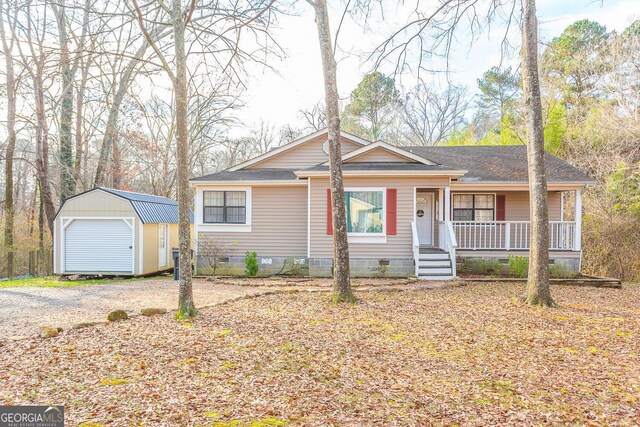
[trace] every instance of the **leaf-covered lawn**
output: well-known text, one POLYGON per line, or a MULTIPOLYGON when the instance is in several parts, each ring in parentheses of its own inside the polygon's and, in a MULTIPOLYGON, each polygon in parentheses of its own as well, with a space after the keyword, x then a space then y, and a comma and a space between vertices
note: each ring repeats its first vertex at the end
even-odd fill
POLYGON ((620 290, 585 288, 553 287, 554 295, 563 307, 544 311, 523 306, 515 300, 523 288, 517 285, 481 284, 442 290, 383 293, 359 293, 360 303, 353 306, 335 306, 328 302, 328 294, 295 293, 256 298, 206 309, 194 322, 179 322, 168 315, 67 332, 57 338, 5 343, 0 352, 0 404, 65 404, 69 424, 104 425, 382 425, 536 425, 543 424, 636 425, 640 419, 640 287, 633 286, 620 290))
POLYGON ((98 279, 76 280, 62 280, 57 277, 38 277, 32 278, 10 280, 6 280, 0 281, 0 289, 4 288, 25 287, 51 288, 54 287, 70 287, 90 285, 101 284, 116 282, 130 282, 154 279, 153 277, 137 278, 130 278, 126 279, 122 278, 110 279, 98 279))

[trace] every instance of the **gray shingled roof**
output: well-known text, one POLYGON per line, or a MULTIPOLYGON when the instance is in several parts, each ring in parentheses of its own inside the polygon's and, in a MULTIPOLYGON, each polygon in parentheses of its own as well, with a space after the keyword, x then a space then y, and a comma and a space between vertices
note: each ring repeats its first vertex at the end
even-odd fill
MULTIPOLYGON (((412 162, 353 162, 351 163, 344 163, 342 167, 344 171, 378 171, 382 170, 397 171, 427 171, 452 170, 452 168, 442 165, 430 165, 412 162)), ((329 171, 329 165, 319 165, 303 169, 302 171, 329 171)))
MULTIPOLYGON (((402 171, 462 170, 467 172, 459 181, 483 181, 528 182, 528 172, 526 146, 434 146, 430 147, 414 146, 401 148, 439 164, 435 165, 426 165, 418 163, 388 162, 362 162, 344 163, 342 168, 346 171, 387 170, 402 171)), ((191 179, 191 181, 285 181, 296 180, 295 169, 281 169, 258 168, 233 171, 223 171, 191 179)), ((545 158, 549 182, 589 182, 593 181, 590 177, 556 156, 546 153, 545 158)), ((327 165, 317 165, 301 170, 306 171, 328 171, 327 165)))
MULTIPOLYGON (((129 201, 143 223, 167 223, 178 224, 178 203, 171 199, 165 197, 147 194, 100 187, 95 187, 101 190, 125 199, 129 201)), ((191 213, 191 222, 193 222, 193 214, 191 213)))
POLYGON ((244 169, 236 171, 222 171, 190 179, 190 181, 239 181, 268 180, 281 181, 296 180, 297 178, 294 172, 294 169, 281 169, 262 168, 258 169, 244 169))
MULTIPOLYGON (((459 181, 493 181, 528 182, 528 172, 526 146, 520 146, 440 146, 424 147, 420 146, 404 147, 408 151, 430 160, 450 167, 454 169, 460 169, 469 171, 459 181)), ((576 182, 593 181, 590 177, 561 159, 545 152, 545 163, 547 170, 549 182, 576 182)))

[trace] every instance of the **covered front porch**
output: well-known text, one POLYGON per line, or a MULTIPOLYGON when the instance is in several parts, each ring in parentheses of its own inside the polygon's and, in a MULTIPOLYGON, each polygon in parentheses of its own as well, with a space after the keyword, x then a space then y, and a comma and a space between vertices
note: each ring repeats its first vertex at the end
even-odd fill
MULTIPOLYGON (((449 186, 427 188, 414 188, 414 216, 412 224, 412 240, 416 276, 426 279, 456 277, 456 259, 460 257, 485 257, 508 258, 509 254, 526 255, 530 247, 529 194, 521 189, 512 191, 479 189, 473 191, 453 189, 449 186)), ((568 190, 559 191, 549 190, 549 249, 559 255, 578 258, 576 270, 580 268, 582 200, 582 189, 568 190)))

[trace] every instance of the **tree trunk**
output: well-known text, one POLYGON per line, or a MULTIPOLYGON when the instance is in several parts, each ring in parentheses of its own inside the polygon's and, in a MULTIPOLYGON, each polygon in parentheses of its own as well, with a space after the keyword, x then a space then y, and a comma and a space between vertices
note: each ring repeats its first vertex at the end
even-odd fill
POLYGON ((118 131, 118 122, 119 110, 126 94, 134 71, 147 49, 148 43, 145 39, 133 58, 130 59, 121 75, 116 92, 114 93, 112 103, 109 110, 105 131, 103 138, 97 167, 94 182, 94 186, 100 186, 104 185, 105 179, 105 172, 111 152, 112 147, 118 131))
POLYGON ((118 138, 115 138, 112 144, 113 150, 112 148, 113 153, 111 165, 111 185, 113 188, 120 189, 122 188, 123 179, 122 175, 123 173, 122 160, 120 148, 118 138))
POLYGON ((62 80, 62 96, 60 104, 59 131, 59 150, 60 172, 60 198, 62 202, 75 193, 75 183, 73 175, 73 151, 72 132, 73 110, 73 72, 70 60, 66 23, 66 16, 64 3, 59 6, 54 8, 59 33, 60 45, 60 57, 62 80))
POLYGON ((90 55, 82 70, 82 75, 76 95, 76 111, 75 138, 75 157, 73 173, 73 178, 75 183, 76 189, 80 186, 81 190, 85 190, 85 183, 83 179, 83 168, 82 170, 85 143, 83 133, 84 105, 84 93, 89 76, 89 72, 92 62, 90 55))
POLYGON ((197 314, 193 299, 190 230, 190 202, 191 198, 188 179, 189 167, 188 161, 189 151, 188 122, 188 90, 187 61, 185 47, 185 23, 180 0, 173 0, 173 26, 175 45, 175 59, 176 73, 174 78, 176 135, 177 194, 179 214, 178 234, 179 238, 179 298, 178 317, 191 317, 197 314))
POLYGON ((522 15, 522 49, 521 54, 523 82, 523 94, 525 109, 525 124, 527 147, 531 226, 530 235, 530 251, 528 277, 525 293, 523 299, 527 304, 545 307, 552 307, 556 305, 551 295, 549 284, 549 234, 548 195, 544 156, 544 135, 541 99, 538 68, 537 27, 535 0, 524 0, 522 15))
MULTIPOLYGON (((15 146, 16 146, 16 133, 15 129, 16 115, 16 86, 13 57, 4 26, 4 17, 0 15, 0 37, 2 37, 2 47, 5 58, 6 76, 7 108, 7 143, 5 153, 5 226, 4 243, 7 255, 7 275, 10 279, 14 274, 14 228, 15 210, 13 194, 14 192, 14 179, 13 175, 15 146)), ((4 4, 0 0, 0 13, 4 15, 4 4)))
POLYGON ((44 94, 42 84, 42 72, 40 67, 37 74, 34 78, 34 91, 36 107, 37 124, 36 125, 36 167, 42 200, 43 208, 46 215, 47 223, 52 236, 53 236, 53 222, 56 210, 52 196, 49 173, 48 148, 48 128, 45 109, 44 94))
POLYGON ((41 190, 40 183, 37 187, 39 190, 39 200, 38 223, 38 265, 37 270, 39 276, 45 276, 47 272, 46 269, 46 255, 44 249, 44 230, 45 214, 43 194, 41 190))
POLYGON ((356 302, 352 290, 350 280, 349 250, 348 245, 343 183, 340 132, 339 101, 336 78, 336 71, 337 67, 331 40, 331 35, 326 0, 316 0, 313 4, 314 8, 322 60, 325 89, 326 115, 327 113, 331 196, 333 234, 334 242, 334 292, 333 299, 337 302, 356 302))

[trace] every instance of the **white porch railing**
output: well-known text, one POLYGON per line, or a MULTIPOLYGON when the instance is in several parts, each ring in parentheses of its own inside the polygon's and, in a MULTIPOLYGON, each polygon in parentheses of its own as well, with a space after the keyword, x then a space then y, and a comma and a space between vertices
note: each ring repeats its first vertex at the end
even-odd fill
MULTIPOLYGON (((483 250, 529 250, 530 225, 530 221, 505 221, 475 222, 456 221, 451 222, 458 245, 458 249, 483 250)), ((574 221, 550 221, 550 250, 581 250, 576 248, 576 227, 574 221)))
POLYGON ((419 260, 419 252, 420 246, 419 239, 417 231, 416 222, 414 221, 413 220, 411 224, 412 228, 412 242, 413 254, 415 262, 415 274, 417 278, 419 271, 418 258, 419 260))
POLYGON ((449 253, 450 261, 451 259, 452 276, 455 277, 457 276, 456 267, 456 249, 459 247, 456 235, 454 231, 453 224, 451 221, 438 221, 439 248, 449 253))

